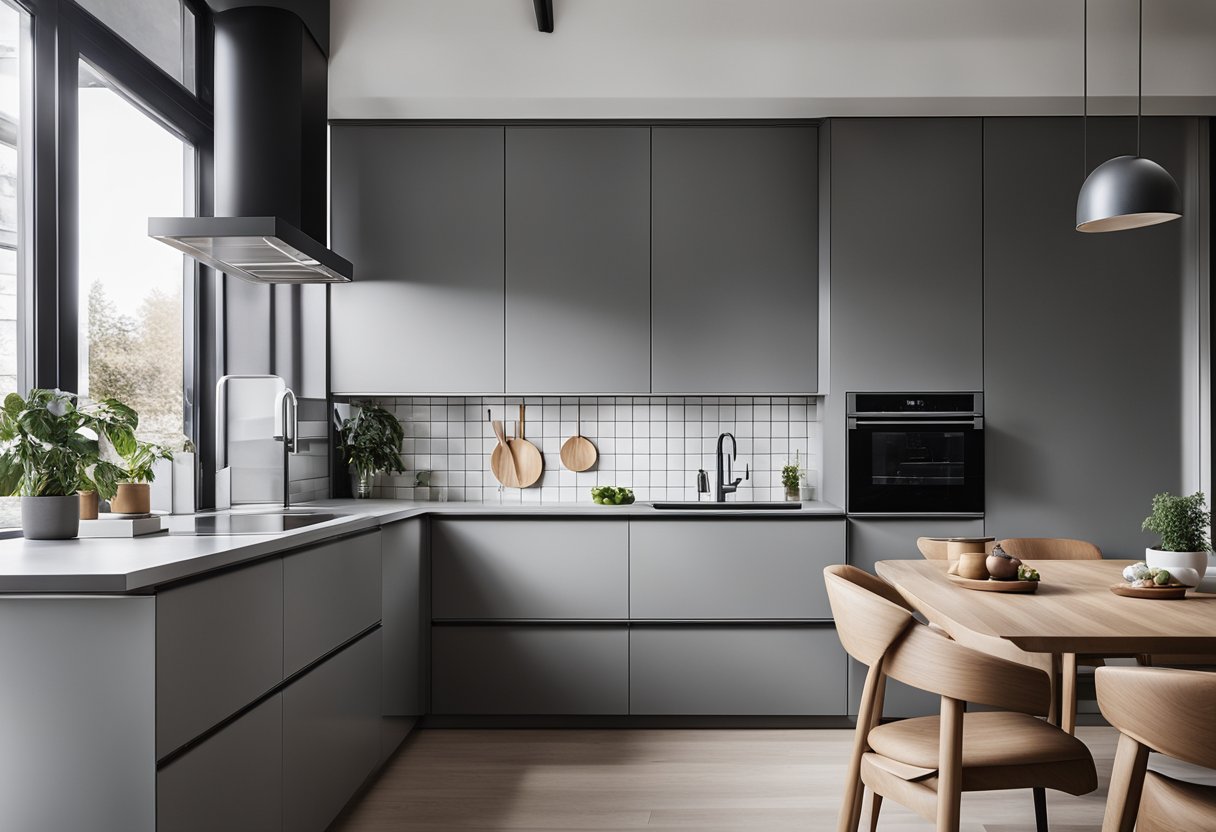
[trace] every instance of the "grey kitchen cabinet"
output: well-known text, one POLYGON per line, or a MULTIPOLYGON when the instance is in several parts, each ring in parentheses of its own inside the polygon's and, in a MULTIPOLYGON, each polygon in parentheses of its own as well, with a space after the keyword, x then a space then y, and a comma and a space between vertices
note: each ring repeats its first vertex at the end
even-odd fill
POLYGON ((638 625, 630 629, 629 661, 630 713, 638 715, 843 715, 846 701, 846 655, 831 625, 795 626, 747 625, 683 626, 638 625))
POLYGON ((650 388, 650 129, 643 126, 506 127, 506 389, 508 393, 582 393, 596 394, 648 392, 650 388))
POLYGON ((381 719, 380 708, 381 631, 377 629, 330 657, 283 690, 283 752, 284 828, 287 832, 323 832, 380 762, 381 719))
POLYGON ((331 391, 338 393, 490 393, 504 390, 504 172, 502 127, 338 125, 331 128, 331 240, 333 248, 355 264, 354 282, 330 287, 331 391))
POLYGON ((801 393, 817 391, 818 335, 818 157, 816 128, 804 126, 665 126, 652 129, 652 389, 654 393, 801 393))
POLYGON ((437 518, 432 521, 432 613, 435 620, 454 619, 625 619, 629 609, 628 555, 629 549, 629 526, 627 521, 590 519, 473 519, 437 518))
POLYGON ((984 196, 983 125, 979 118, 845 119, 832 119, 830 138, 831 357, 833 393, 864 391, 968 391, 984 389, 982 358, 984 294, 984 196))
POLYGON ((432 628, 433 674, 432 711, 441 715, 620 715, 628 713, 629 634, 625 626, 597 625, 437 625, 432 628))
MULTIPOLYGON (((850 564, 874 574, 876 562, 883 560, 917 559, 922 557, 916 546, 917 537, 979 537, 985 534, 985 519, 905 518, 849 518, 848 523, 848 547, 850 564)), ((908 686, 894 679, 887 679, 883 714, 888 717, 912 717, 936 714, 940 711, 940 697, 908 686)), ((866 667, 850 657, 848 670, 849 684, 849 715, 858 713, 866 667)))
POLYGON ((283 560, 276 558, 212 577, 207 577, 158 592, 156 603, 156 753, 158 759, 215 725, 276 686, 283 678, 283 560))
MULTIPOLYGON (((1092 540, 1107 556, 1136 558, 1155 540, 1139 529, 1153 493, 1199 490, 1201 453, 1186 437, 1199 435, 1200 393, 1199 347, 1200 267, 1205 251, 1206 138, 1196 118, 1150 118, 1143 121, 1143 153, 1172 173, 1183 192, 1185 214, 1180 221, 1120 233, 1086 234, 1074 232, 1076 199, 1081 180, 1082 123, 1078 118, 988 118, 984 130, 985 298, 986 511, 988 531, 999 536, 1061 536, 1092 540)), ((1089 167, 1115 155, 1135 152, 1134 119, 1089 119, 1089 167)))
POLYGON ((384 716, 417 718, 426 712, 426 669, 429 665, 430 582, 426 522, 422 517, 390 524, 381 529, 383 548, 382 634, 383 641, 382 702, 384 716))
POLYGON ((281 694, 275 694, 157 772, 156 829, 160 832, 209 832, 220 829, 233 832, 264 832, 283 829, 283 703, 281 694))
POLYGON ((283 558, 284 616, 283 676, 290 676, 381 621, 382 592, 381 531, 368 533, 319 545, 283 558))
POLYGON ((832 619, 821 572, 826 565, 846 562, 844 519, 806 520, 796 519, 641 520, 630 524, 630 615, 636 619, 832 619))

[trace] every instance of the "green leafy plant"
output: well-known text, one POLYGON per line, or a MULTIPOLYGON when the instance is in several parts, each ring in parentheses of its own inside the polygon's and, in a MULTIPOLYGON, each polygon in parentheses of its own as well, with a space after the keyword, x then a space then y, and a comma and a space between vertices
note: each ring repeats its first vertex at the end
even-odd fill
POLYGON ((6 396, 0 415, 0 494, 7 496, 69 496, 81 490, 94 490, 108 500, 116 491, 116 485, 123 472, 119 466, 101 458, 101 440, 103 436, 119 453, 134 448, 138 414, 117 400, 109 399, 98 402, 81 402, 72 394, 61 391, 35 388, 24 398, 15 392, 6 396))
POLYGON ((1209 550, 1208 531, 1211 524, 1211 513, 1206 510, 1205 497, 1201 491, 1188 496, 1174 496, 1167 492, 1155 495, 1152 500, 1152 512, 1143 522, 1141 529, 1157 533, 1161 538, 1160 550, 1175 552, 1196 552, 1209 550))
POLYGON ((173 459, 173 452, 162 445, 136 441, 128 454, 122 455, 125 469, 121 481, 129 483, 150 483, 155 479, 154 466, 157 461, 173 459))
POLYGON ((364 405, 351 417, 344 420, 339 428, 343 451, 348 463, 353 466, 360 477, 379 471, 401 474, 406 469, 400 457, 404 431, 401 424, 393 414, 381 407, 373 405, 364 405))
POLYGON ((802 471, 800 463, 800 452, 796 451, 795 460, 791 463, 783 466, 781 474, 781 480, 785 488, 791 491, 799 488, 802 471))

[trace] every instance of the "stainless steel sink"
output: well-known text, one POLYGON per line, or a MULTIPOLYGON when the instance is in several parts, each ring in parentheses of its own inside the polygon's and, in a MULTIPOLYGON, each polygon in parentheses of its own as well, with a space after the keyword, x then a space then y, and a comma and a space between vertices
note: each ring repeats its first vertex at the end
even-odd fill
POLYGON ((332 513, 303 510, 285 510, 287 511, 246 512, 223 514, 204 514, 182 519, 170 524, 170 533, 201 536, 220 535, 260 535, 275 534, 306 527, 334 519, 340 515, 332 513))
POLYGON ((783 502, 720 502, 706 501, 704 502, 657 502, 652 504, 656 510, 693 510, 716 511, 750 511, 795 510, 801 509, 801 503, 789 501, 783 502))

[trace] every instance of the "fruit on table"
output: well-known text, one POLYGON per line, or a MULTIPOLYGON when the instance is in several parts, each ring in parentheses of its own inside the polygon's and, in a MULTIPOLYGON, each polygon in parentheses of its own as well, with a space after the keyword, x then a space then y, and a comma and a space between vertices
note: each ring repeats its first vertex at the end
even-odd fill
POLYGON ((1122 574, 1125 581, 1131 586, 1147 588, 1171 586, 1182 586, 1181 582, 1174 578, 1167 570, 1156 567, 1149 567, 1145 562, 1137 562, 1125 568, 1122 574))
POLYGON ((594 503, 602 505, 630 505, 636 500, 631 488, 611 486, 592 486, 591 493, 594 503))
POLYGON ((1036 568, 1027 566, 1024 564, 1019 564, 1017 568, 1017 580, 1022 581, 1029 581, 1036 582, 1040 580, 1040 575, 1036 568))
POLYGON ((1017 558, 1006 553, 998 544, 987 558, 985 564, 990 576, 997 580, 1012 580, 1017 579, 1022 562, 1017 558))

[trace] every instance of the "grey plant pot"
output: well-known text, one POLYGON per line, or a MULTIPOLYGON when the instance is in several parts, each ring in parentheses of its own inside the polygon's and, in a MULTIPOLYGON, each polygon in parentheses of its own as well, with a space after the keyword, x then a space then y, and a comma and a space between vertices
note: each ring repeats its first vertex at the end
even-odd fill
POLYGON ((79 516, 80 506, 79 497, 75 494, 66 496, 21 497, 21 505, 23 534, 26 539, 39 540, 63 540, 77 537, 79 530, 79 516))

